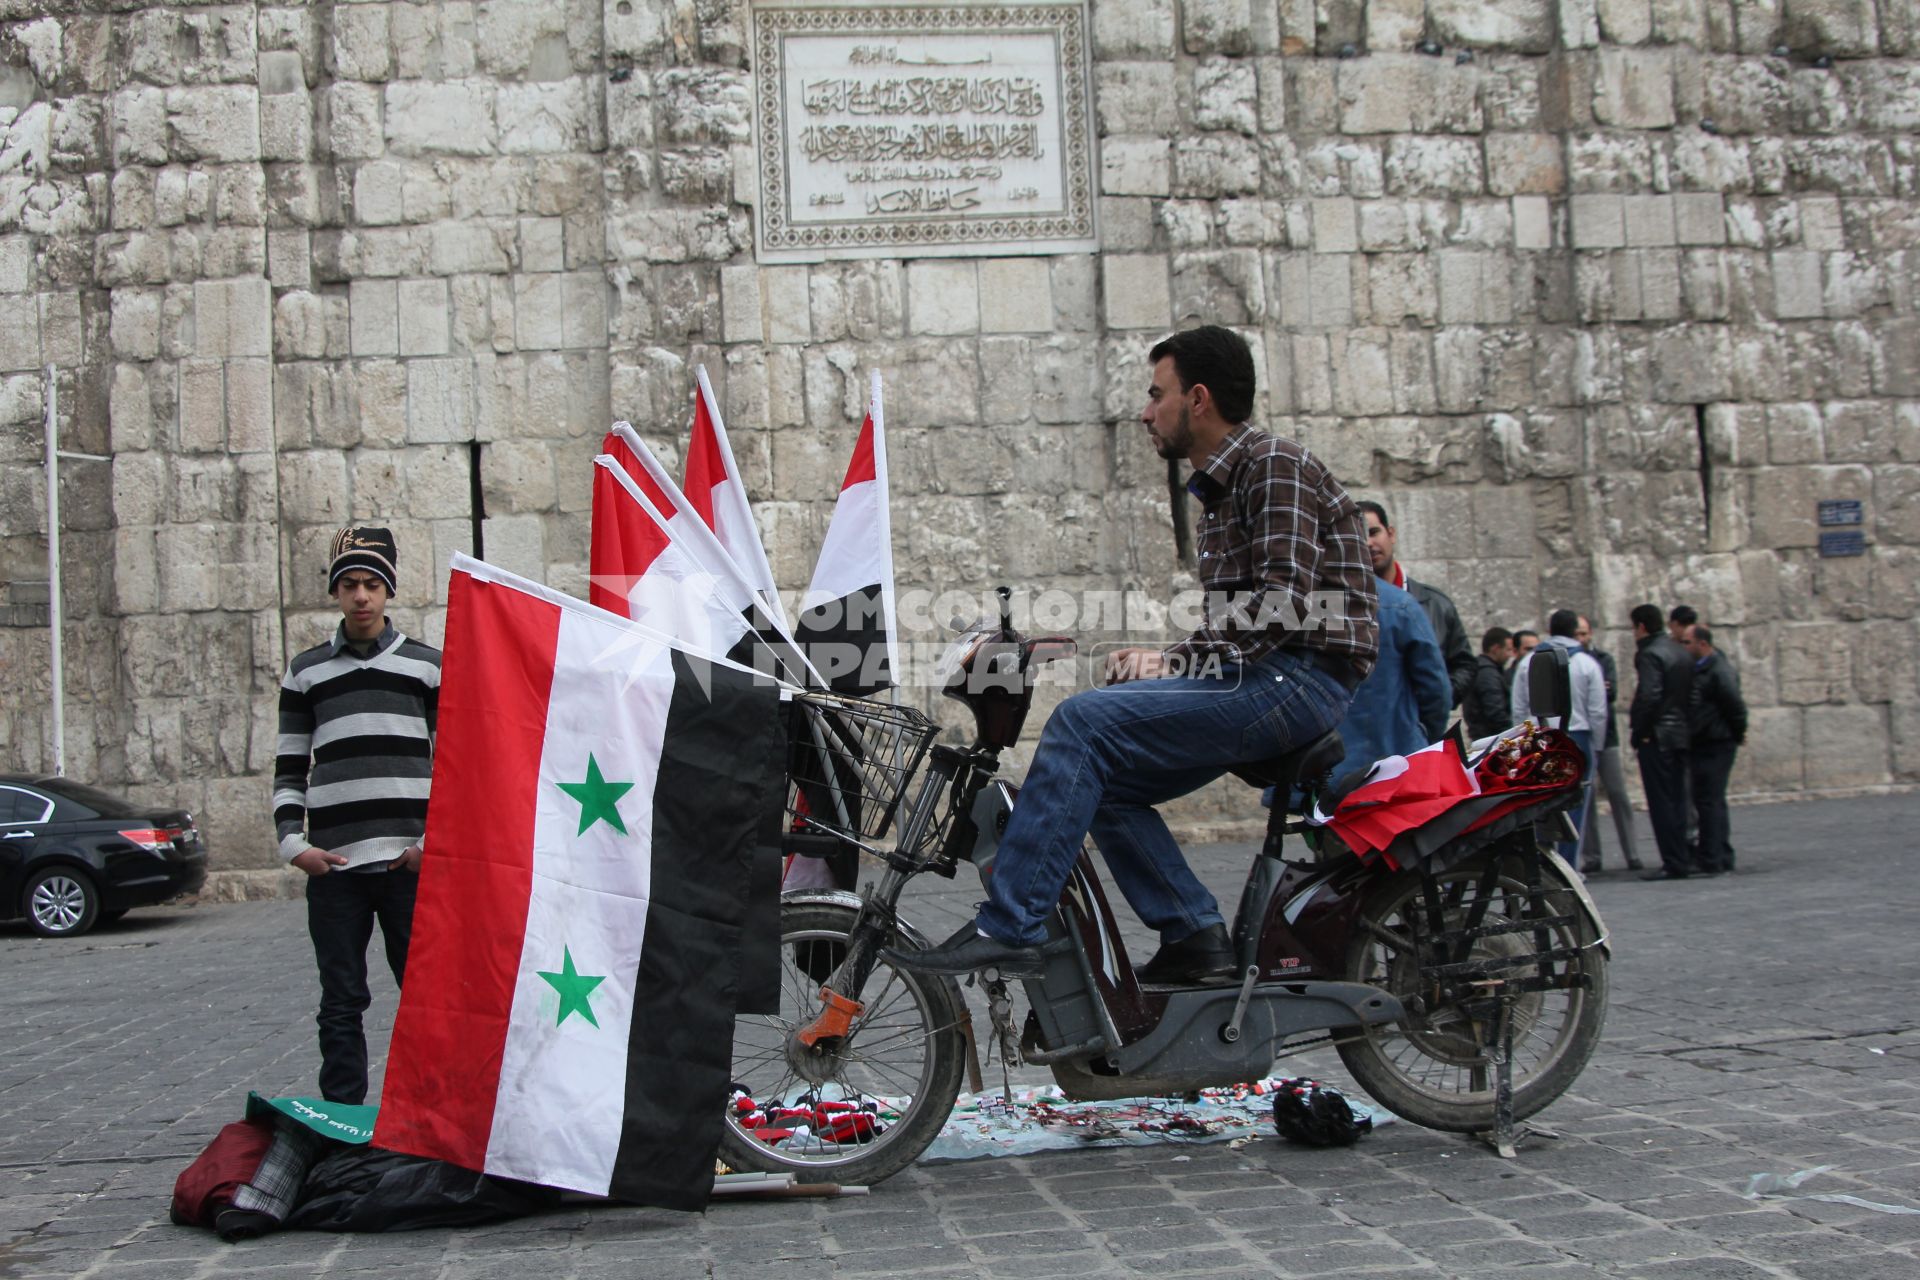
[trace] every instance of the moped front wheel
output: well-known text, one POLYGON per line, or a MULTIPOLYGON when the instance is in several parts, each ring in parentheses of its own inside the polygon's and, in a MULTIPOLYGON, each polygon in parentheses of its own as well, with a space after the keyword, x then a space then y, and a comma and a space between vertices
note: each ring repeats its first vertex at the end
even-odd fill
MULTIPOLYGON (((1384 882, 1366 902, 1347 959, 1347 978, 1381 987, 1398 997, 1409 1012, 1396 1022, 1364 1028, 1338 1046, 1344 1065, 1370 1096, 1403 1119, 1437 1130, 1474 1133, 1494 1127, 1495 1069, 1491 1047, 1498 1035, 1491 987, 1460 980, 1436 980, 1432 972, 1433 913, 1423 874, 1411 870, 1384 882)), ((1542 893, 1530 894, 1521 857, 1495 849, 1477 855, 1435 878, 1443 930, 1472 930, 1553 918, 1572 923, 1542 924, 1549 951, 1571 955, 1529 964, 1525 957, 1541 954, 1538 931, 1489 932, 1472 940, 1465 962, 1492 962, 1489 971, 1522 979, 1570 979, 1565 985, 1525 991, 1511 998, 1513 1117, 1519 1120, 1539 1112, 1569 1088, 1590 1059, 1604 1027, 1608 990, 1607 959, 1590 918, 1582 911, 1558 861, 1540 853, 1542 893)))
POLYGON ((781 909, 781 1004, 778 1014, 741 1016, 736 1022, 733 1052, 733 1092, 722 1133, 719 1158, 736 1170, 792 1173, 799 1181, 873 1185, 908 1166, 930 1146, 952 1111, 964 1070, 966 1005, 953 979, 911 973, 879 960, 859 997, 862 1007, 845 1038, 825 1048, 805 1046, 796 1035, 820 1016, 820 987, 844 957, 857 912, 831 903, 792 903, 781 909))

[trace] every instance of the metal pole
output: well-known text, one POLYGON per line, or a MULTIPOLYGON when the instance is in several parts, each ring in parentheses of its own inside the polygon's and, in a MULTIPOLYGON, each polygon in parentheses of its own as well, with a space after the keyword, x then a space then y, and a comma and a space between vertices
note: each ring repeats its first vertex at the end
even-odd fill
POLYGON ((64 775, 63 651, 62 646, 63 618, 60 580, 57 405, 57 385, 54 366, 50 364, 44 367, 48 556, 52 730, 52 775, 64 775))

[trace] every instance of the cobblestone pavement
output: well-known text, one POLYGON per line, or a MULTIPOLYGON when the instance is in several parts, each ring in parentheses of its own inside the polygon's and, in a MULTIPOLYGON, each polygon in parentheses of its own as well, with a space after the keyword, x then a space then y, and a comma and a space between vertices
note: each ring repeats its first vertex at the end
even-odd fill
MULTIPOLYGON (((0 928, 0 1276, 343 1275, 359 1271, 450 1277, 933 1276, 1460 1276, 1563 1280, 1593 1276, 1906 1280, 1920 1275, 1920 1217, 1814 1200, 1742 1198, 1752 1174, 1834 1166, 1800 1191, 1847 1193, 1878 1204, 1920 1205, 1920 1036, 1915 1009, 1920 799, 1894 797, 1735 810, 1741 872, 1713 881, 1648 884, 1612 875, 1593 884, 1616 941, 1610 1026, 1597 1057, 1572 1091, 1542 1117, 1562 1133, 1502 1162, 1474 1143, 1397 1123, 1345 1151, 1306 1151, 1268 1137, 1245 1147, 1137 1148, 916 1167, 860 1199, 717 1203, 704 1217, 630 1208, 577 1209, 485 1229, 349 1238, 290 1233, 235 1247, 165 1222, 171 1180, 222 1123, 239 1116, 246 1090, 307 1092, 316 1064, 310 1018, 316 990, 299 903, 148 910, 72 943, 36 940, 17 925, 0 928)), ((1194 853, 1215 891, 1237 894, 1248 850, 1215 846, 1194 853)), ((943 884, 914 908, 931 931, 963 915, 968 892, 943 884)), ((373 1024, 377 1047, 390 1027, 393 995, 381 990, 373 1024)), ((1310 1073, 1341 1078, 1334 1059, 1307 1058, 1310 1073)))

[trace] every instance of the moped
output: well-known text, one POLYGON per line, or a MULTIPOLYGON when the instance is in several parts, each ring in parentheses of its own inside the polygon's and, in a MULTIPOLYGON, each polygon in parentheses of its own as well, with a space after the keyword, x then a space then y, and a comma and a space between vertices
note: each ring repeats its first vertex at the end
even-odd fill
MULTIPOLYGON (((1329 813, 1360 772, 1332 781, 1343 747, 1332 734, 1234 773, 1276 796, 1233 921, 1237 975, 1227 984, 1152 987, 1139 982, 1089 850, 1082 850, 1050 922, 1042 977, 1022 980, 1029 1013, 1016 1032, 1008 983, 991 970, 979 974, 1002 1063, 1044 1065, 1071 1100, 1173 1095, 1263 1078, 1278 1058, 1331 1044, 1363 1091, 1400 1118, 1439 1130, 1483 1134, 1510 1155, 1516 1123, 1546 1107, 1572 1084, 1594 1051, 1606 1017, 1608 936, 1586 887, 1535 833, 1579 801, 1577 784, 1401 869, 1357 856, 1326 828, 1305 821, 1317 803, 1329 813)), ((857 893, 819 889, 783 894, 781 912, 782 1007, 777 1015, 740 1017, 734 1043, 735 1095, 723 1130, 721 1158, 734 1168, 792 1173, 801 1180, 874 1184, 912 1163, 939 1136, 969 1066, 979 1089, 972 1016, 957 980, 908 972, 887 962, 883 948, 924 949, 930 943, 897 909, 904 886, 923 873, 952 877, 965 862, 987 877, 1019 789, 996 774, 1000 752, 1017 743, 1042 665, 1075 656, 1071 638, 1016 634, 1002 588, 999 621, 968 629, 941 659, 944 691, 971 710, 975 737, 966 747, 937 742, 938 726, 915 708, 809 692, 795 697, 791 725, 792 851, 819 854, 856 847, 879 873, 857 893)), ((1530 664, 1535 713, 1564 714, 1569 701, 1564 654, 1530 664)))

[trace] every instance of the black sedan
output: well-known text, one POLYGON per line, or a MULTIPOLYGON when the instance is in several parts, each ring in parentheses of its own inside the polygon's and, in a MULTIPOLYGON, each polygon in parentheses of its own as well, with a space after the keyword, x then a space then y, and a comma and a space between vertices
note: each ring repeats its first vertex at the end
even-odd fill
POLYGON ((199 890, 206 878, 206 848, 189 812, 135 803, 64 778, 0 774, 0 919, 24 917, 35 931, 46 936, 82 935, 99 922, 116 920, 132 907, 150 905, 199 890))

